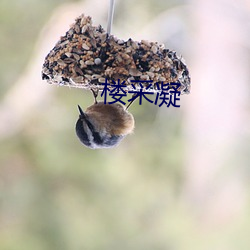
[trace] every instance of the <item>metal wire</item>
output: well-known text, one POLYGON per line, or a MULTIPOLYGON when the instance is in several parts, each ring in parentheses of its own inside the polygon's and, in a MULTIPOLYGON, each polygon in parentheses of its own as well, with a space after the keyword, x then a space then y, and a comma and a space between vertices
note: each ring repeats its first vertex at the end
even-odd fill
POLYGON ((114 9, 115 4, 115 0, 110 0, 110 4, 109 8, 108 17, 107 32, 109 34, 111 34, 112 25, 113 21, 114 9))

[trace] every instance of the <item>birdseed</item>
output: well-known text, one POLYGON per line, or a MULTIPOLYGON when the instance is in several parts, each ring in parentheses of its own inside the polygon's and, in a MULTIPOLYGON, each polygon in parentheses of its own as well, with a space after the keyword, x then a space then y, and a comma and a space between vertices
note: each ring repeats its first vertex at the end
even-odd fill
MULTIPOLYGON (((151 42, 144 40, 137 42, 131 39, 124 41, 106 33, 106 32, 100 25, 96 27, 92 25, 91 17, 82 15, 75 20, 75 22, 67 32, 65 36, 62 36, 55 46, 46 57, 42 70, 42 79, 52 84, 82 88, 101 90, 106 79, 109 81, 118 81, 116 80, 124 81, 126 86, 124 90, 129 91, 133 89, 131 83, 132 80, 140 81, 151 80, 153 86, 152 90, 156 92, 161 90, 156 88, 156 83, 162 81, 165 83, 180 83, 179 91, 183 94, 190 93, 190 79, 188 69, 182 57, 177 55, 176 52, 164 48, 164 45, 160 45, 156 42, 151 42)), ((148 83, 142 83, 143 87, 147 87, 148 83)))

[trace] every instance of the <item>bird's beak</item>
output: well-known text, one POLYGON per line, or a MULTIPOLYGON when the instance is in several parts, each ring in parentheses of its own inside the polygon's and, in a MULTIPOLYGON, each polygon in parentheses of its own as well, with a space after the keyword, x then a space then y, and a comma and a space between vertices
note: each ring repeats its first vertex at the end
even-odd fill
POLYGON ((78 104, 78 109, 80 114, 80 118, 86 118, 85 114, 79 105, 78 104))

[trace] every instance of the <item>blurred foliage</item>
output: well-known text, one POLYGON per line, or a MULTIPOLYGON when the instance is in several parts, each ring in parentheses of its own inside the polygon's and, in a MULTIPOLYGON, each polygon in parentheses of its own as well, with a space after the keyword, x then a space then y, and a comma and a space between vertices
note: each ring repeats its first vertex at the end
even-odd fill
POLYGON ((23 0, 15 1, 1 0, 0 5, 0 33, 1 31, 0 40, 0 53, 1 57, 0 64, 0 97, 2 97, 7 88, 15 81, 25 68, 31 54, 34 49, 34 46, 38 35, 43 25, 51 14, 55 7, 65 2, 71 2, 67 0, 45 0, 41 1, 37 0, 23 0))

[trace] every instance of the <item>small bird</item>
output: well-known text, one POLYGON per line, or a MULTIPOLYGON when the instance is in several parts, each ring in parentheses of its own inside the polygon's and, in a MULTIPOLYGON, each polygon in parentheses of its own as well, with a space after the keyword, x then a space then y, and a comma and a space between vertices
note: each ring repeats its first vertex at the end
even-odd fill
POLYGON ((85 112, 82 109, 78 104, 78 107, 80 114, 76 124, 76 133, 81 142, 87 147, 92 149, 105 148, 110 148, 115 146, 119 144, 122 139, 127 135, 133 132, 134 126, 134 120, 133 115, 129 113, 125 107, 118 103, 110 104, 104 104, 104 102, 97 102, 95 97, 95 103, 91 106, 87 108, 85 112))

